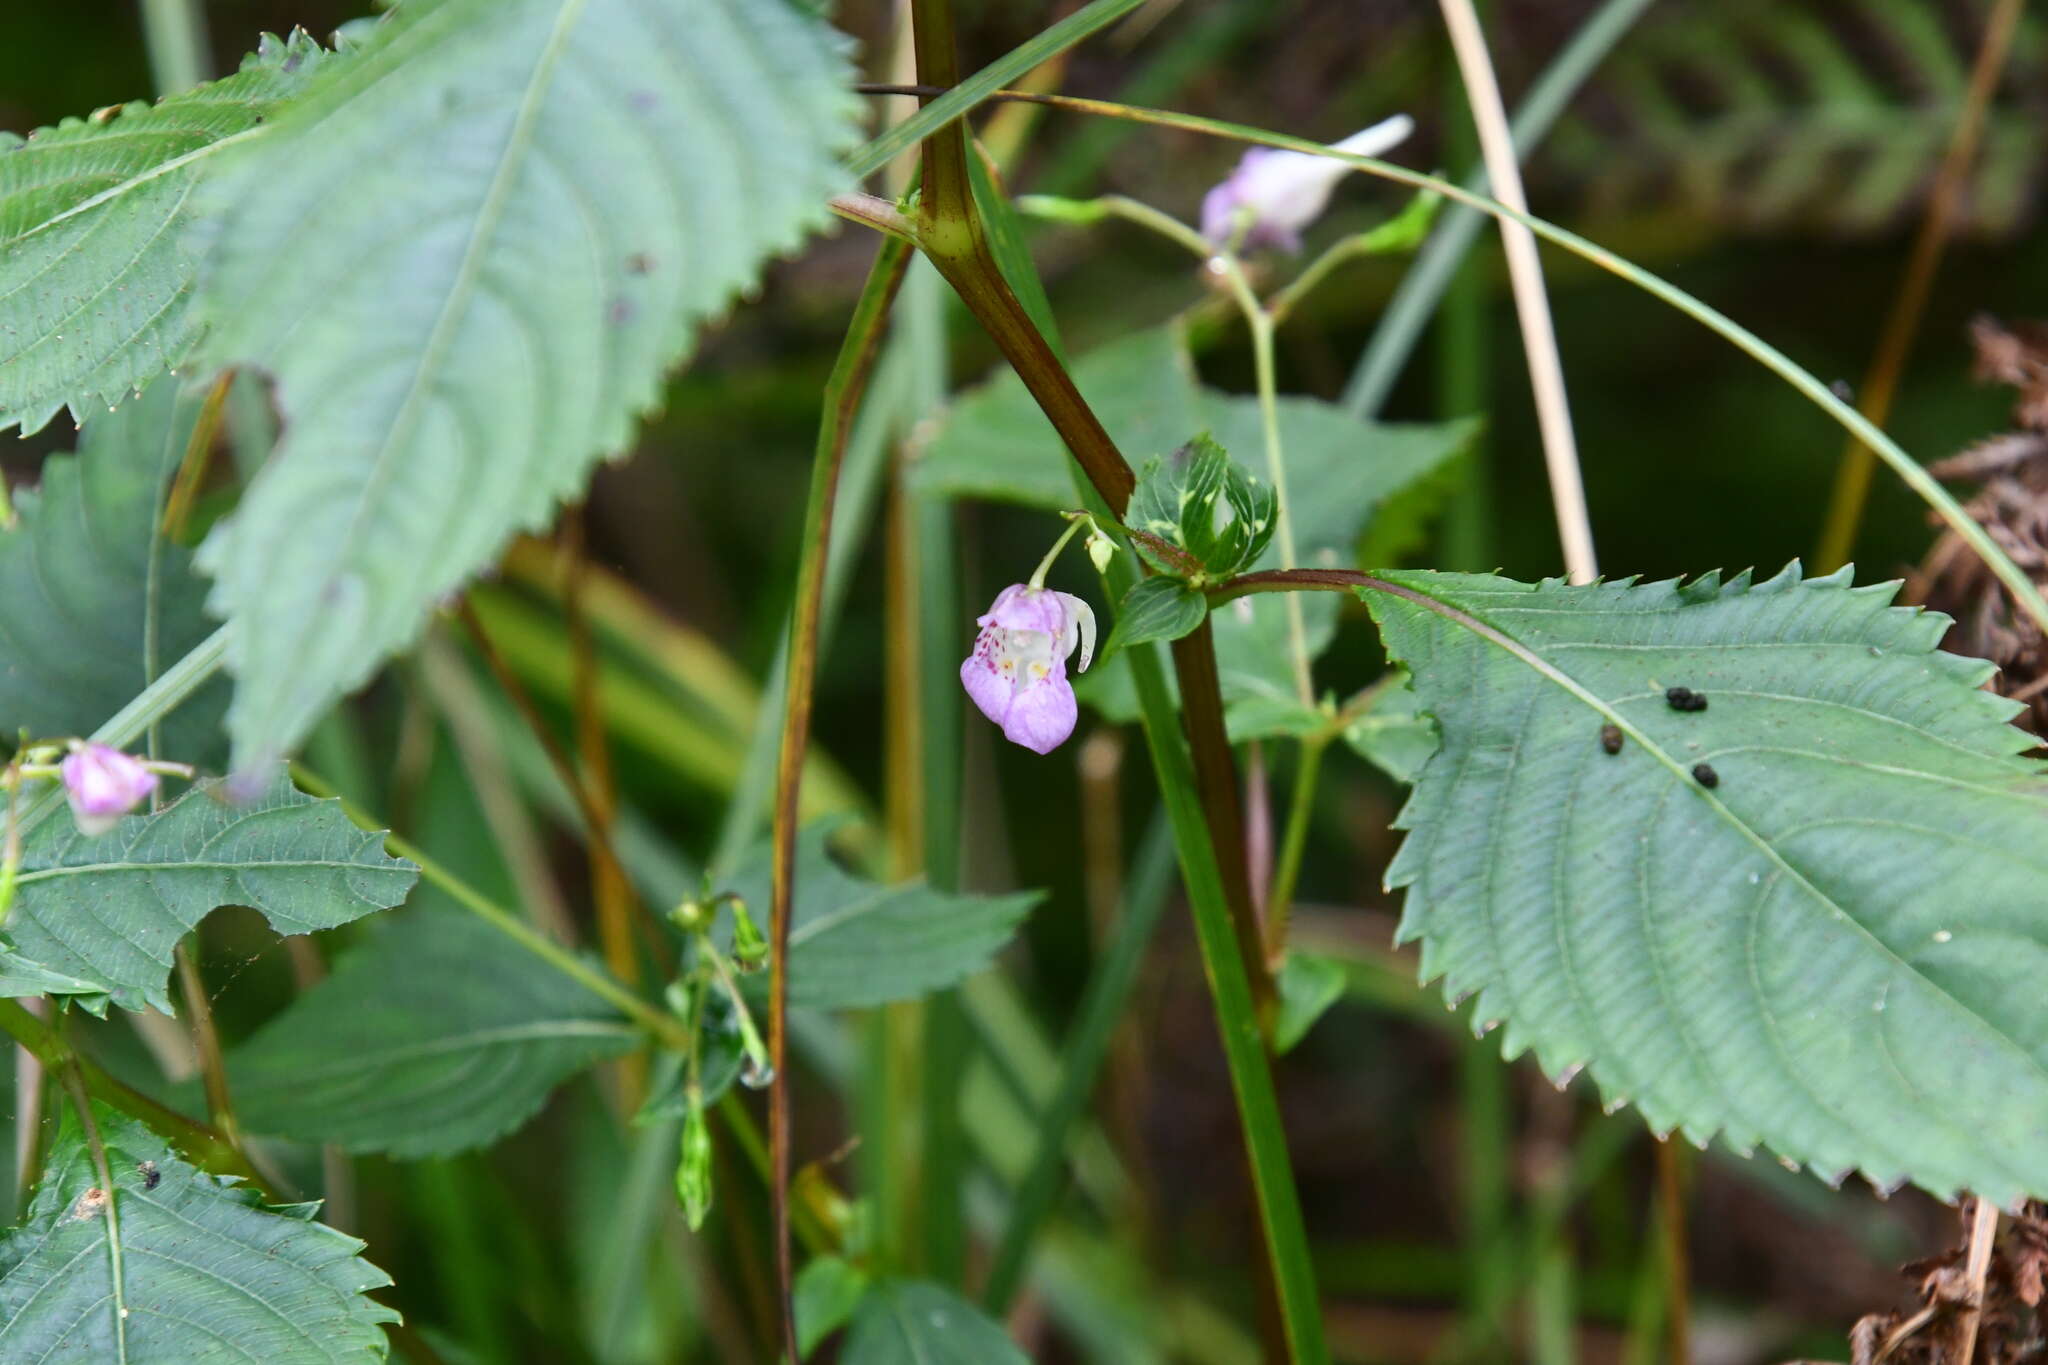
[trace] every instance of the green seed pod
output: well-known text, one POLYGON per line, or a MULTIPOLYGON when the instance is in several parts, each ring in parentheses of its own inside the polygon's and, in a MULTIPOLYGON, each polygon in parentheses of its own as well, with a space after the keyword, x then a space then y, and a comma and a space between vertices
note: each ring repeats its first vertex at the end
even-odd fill
POLYGON ((676 1192, 692 1231, 701 1227, 712 1201, 712 1145, 707 1122, 701 1106, 693 1103, 683 1130, 680 1143, 680 1159, 676 1174, 676 1192))

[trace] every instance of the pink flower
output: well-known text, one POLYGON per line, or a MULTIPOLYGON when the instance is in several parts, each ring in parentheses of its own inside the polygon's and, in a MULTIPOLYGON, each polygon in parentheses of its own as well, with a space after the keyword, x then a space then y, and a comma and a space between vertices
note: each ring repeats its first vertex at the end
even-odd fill
MULTIPOLYGON (((1300 249, 1300 233, 1322 213, 1337 180, 1351 169, 1345 162, 1327 156, 1256 146, 1246 152, 1232 175, 1206 193, 1202 208, 1202 235, 1219 248, 1229 243, 1237 230, 1241 211, 1247 223, 1241 245, 1247 250, 1270 246, 1291 251, 1300 249)), ((1414 126, 1408 115, 1396 115, 1335 144, 1333 149, 1362 156, 1376 156, 1408 138, 1414 126)))
POLYGON ((68 755, 60 764, 60 773, 75 821, 80 832, 90 838, 113 830, 122 815, 135 808, 156 789, 159 779, 141 760, 106 745, 90 743, 68 755))
POLYGON ((977 623, 981 628, 971 655, 962 663, 960 677, 968 694, 985 716, 1000 726, 1007 739, 1043 755, 1068 739, 1077 721, 1077 703, 1066 673, 1066 660, 1080 647, 1078 671, 1086 671, 1096 642, 1093 610, 1081 599, 1070 594, 1017 584, 1005 588, 977 623))

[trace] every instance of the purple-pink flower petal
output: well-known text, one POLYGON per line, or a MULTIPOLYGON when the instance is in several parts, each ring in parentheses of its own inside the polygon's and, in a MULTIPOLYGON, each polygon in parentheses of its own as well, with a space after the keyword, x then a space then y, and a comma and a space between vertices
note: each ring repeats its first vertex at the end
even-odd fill
MULTIPOLYGON (((1298 250, 1301 232, 1320 216, 1335 185, 1350 169, 1342 160, 1289 150, 1255 147, 1246 152, 1231 175, 1210 190, 1203 200, 1201 223, 1203 237, 1220 247, 1230 242, 1243 216, 1243 249, 1265 247, 1298 250)), ((1399 114, 1333 145, 1337 151, 1375 157, 1405 139, 1414 127, 1411 119, 1399 114)))
POLYGON ((1071 595, 1020 584, 1005 588, 978 621, 980 628, 973 649, 959 670, 963 687, 982 713, 1001 728, 1008 739, 1043 755, 1070 737, 1078 718, 1077 704, 1066 671, 1066 660, 1080 647, 1084 669, 1093 648, 1094 619, 1086 603, 1071 595))
POLYGON ((82 833, 91 836, 107 832, 117 824, 121 816, 139 805, 158 786, 158 778, 137 758, 105 745, 88 744, 64 758, 58 769, 75 822, 82 833))
POLYGON ((1000 726, 1004 722, 1011 704, 1014 688, 1011 680, 1002 674, 992 656, 992 647, 984 644, 991 632, 984 630, 975 650, 962 664, 960 674, 964 688, 979 710, 991 721, 1000 726))
POLYGON ((1041 754, 1049 753, 1071 735, 1077 723, 1078 709, 1074 692, 1061 667, 1053 674, 1018 689, 1002 726, 1004 735, 1013 742, 1041 754))

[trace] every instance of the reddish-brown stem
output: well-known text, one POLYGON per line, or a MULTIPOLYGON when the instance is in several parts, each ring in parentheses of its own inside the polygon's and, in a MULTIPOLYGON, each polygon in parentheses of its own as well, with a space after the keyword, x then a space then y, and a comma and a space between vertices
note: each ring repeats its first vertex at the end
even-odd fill
POLYGON ((1261 593, 1300 591, 1327 591, 1348 592, 1358 588, 1381 587, 1381 580, 1366 572, 1350 570, 1298 568, 1254 572, 1229 578, 1211 587, 1206 594, 1212 607, 1236 598, 1261 593))
POLYGON ((910 261, 908 244, 895 237, 884 239, 828 382, 802 537, 804 548, 792 616, 787 683, 774 805, 769 1046, 773 1077, 770 1098, 770 1189, 783 1342, 790 1365, 801 1361, 793 1309, 794 1266, 790 1230, 791 1103, 787 1058, 787 951, 794 899, 795 855, 801 778, 811 719, 827 554, 842 456, 883 334, 886 318, 910 261))
MULTIPOLYGON (((964 129, 953 123, 927 141, 919 231, 920 245, 1019 375, 1113 514, 1121 521, 1135 487, 1136 476, 1010 288, 989 251, 979 215, 967 190, 964 129), (959 183, 962 195, 939 189, 959 183)), ((1206 625, 1174 645, 1186 732, 1223 883, 1261 1019, 1269 1021, 1275 992, 1266 968, 1244 855, 1241 810, 1233 756, 1226 737, 1212 638, 1206 625)), ((946 18, 920 18, 917 28, 919 71, 927 85, 944 85, 954 78, 956 63, 946 18)), ((944 14, 939 6, 922 5, 919 16, 944 14)))
POLYGON ((1277 997, 1251 895, 1240 793, 1234 759, 1226 737, 1219 675, 1210 624, 1206 616, 1196 630, 1172 643, 1172 652, 1180 689, 1184 726, 1189 740, 1196 780, 1225 892, 1233 909, 1232 924, 1247 971, 1260 1026, 1270 1035, 1277 997))
MULTIPOLYGON (((580 809, 586 819, 592 848, 604 850, 590 860, 592 896, 607 964, 620 980, 635 988, 641 983, 641 962, 634 943, 637 896, 617 854, 613 834, 616 800, 603 708, 599 697, 596 647, 584 605, 585 566, 585 510, 580 505, 564 512, 561 540, 566 566, 562 591, 565 625, 570 647, 573 730, 580 809)), ((620 1060, 626 1107, 636 1107, 644 1096, 647 1061, 636 1052, 620 1060)))

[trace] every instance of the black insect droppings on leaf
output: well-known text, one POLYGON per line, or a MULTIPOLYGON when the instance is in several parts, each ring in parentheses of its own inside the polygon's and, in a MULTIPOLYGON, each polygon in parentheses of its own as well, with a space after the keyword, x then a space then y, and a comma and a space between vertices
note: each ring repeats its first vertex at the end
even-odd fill
POLYGON ((1600 741, 1602 749, 1609 755, 1615 755, 1620 752, 1624 741, 1623 733, 1617 725, 1610 723, 1602 725, 1600 732, 1600 741))
POLYGON ((1705 696, 1689 688, 1682 686, 1674 686, 1666 689, 1665 695, 1667 702, 1672 709, 1683 712, 1699 712, 1707 709, 1708 702, 1705 696))
POLYGON ((154 1190, 162 1179, 160 1170, 155 1162, 146 1160, 138 1164, 138 1170, 143 1178, 143 1186, 145 1190, 154 1190))
POLYGON ((1696 765, 1691 769, 1692 774, 1701 786, 1711 789, 1717 787, 1720 779, 1715 769, 1707 763, 1701 763, 1696 765))

